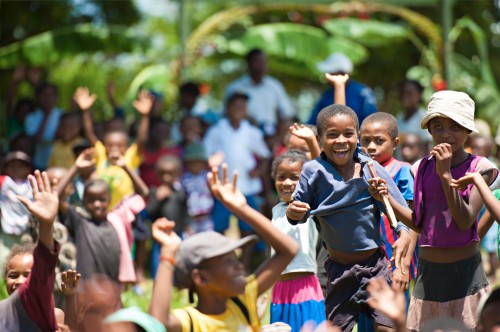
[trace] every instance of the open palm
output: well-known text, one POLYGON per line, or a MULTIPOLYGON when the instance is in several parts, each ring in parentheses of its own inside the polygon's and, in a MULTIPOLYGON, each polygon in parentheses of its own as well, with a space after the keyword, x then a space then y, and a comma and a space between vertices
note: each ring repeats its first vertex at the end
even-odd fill
POLYGON ((237 188, 237 181, 238 173, 235 171, 233 174, 233 179, 231 183, 228 178, 227 169, 227 164, 222 164, 222 180, 219 176, 218 168, 213 168, 211 173, 208 174, 208 180, 210 189, 215 198, 222 202, 230 210, 244 206, 247 202, 245 196, 237 188))
POLYGON ((76 90, 73 97, 78 106, 81 110, 89 110, 92 106, 97 98, 98 97, 94 94, 90 95, 89 89, 85 87, 80 87, 76 89, 76 90))
POLYGON ((26 207, 35 218, 41 223, 51 225, 55 220, 58 211, 59 201, 57 191, 57 186, 56 182, 52 187, 46 172, 41 173, 37 169, 34 176, 30 174, 28 177, 32 190, 34 200, 33 202, 24 197, 18 196, 17 197, 26 207))

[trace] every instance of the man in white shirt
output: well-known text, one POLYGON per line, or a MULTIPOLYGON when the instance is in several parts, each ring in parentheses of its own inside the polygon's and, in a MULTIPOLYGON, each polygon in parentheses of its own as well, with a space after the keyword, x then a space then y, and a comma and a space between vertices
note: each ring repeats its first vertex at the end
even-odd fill
POLYGON ((253 49, 248 53, 246 57, 248 73, 230 84, 227 88, 225 94, 225 100, 236 92, 243 92, 249 96, 248 109, 248 115, 263 132, 265 136, 270 136, 275 135, 279 122, 287 121, 296 115, 295 110, 284 88, 280 82, 274 78, 266 74, 268 69, 266 56, 261 49, 253 49))

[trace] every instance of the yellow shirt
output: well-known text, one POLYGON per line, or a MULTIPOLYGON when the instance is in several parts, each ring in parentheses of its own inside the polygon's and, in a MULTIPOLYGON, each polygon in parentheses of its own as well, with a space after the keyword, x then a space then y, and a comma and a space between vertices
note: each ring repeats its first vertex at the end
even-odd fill
MULTIPOLYGON (((110 188, 111 196, 110 204, 108 210, 110 210, 122 199, 126 196, 134 194, 134 187, 132 181, 124 169, 118 166, 109 164, 105 147, 101 141, 97 141, 95 145, 96 163, 96 173, 99 178, 107 182, 110 188)), ((141 162, 141 157, 139 153, 137 145, 134 142, 127 150, 124 156, 125 164, 134 171, 138 168, 141 162)))
POLYGON ((73 151, 73 146, 82 139, 78 137, 68 142, 64 142, 59 140, 54 141, 52 151, 48 162, 47 167, 63 167, 69 170, 73 165, 75 161, 75 157, 73 151))
POLYGON ((248 279, 244 294, 237 296, 248 310, 251 326, 249 326, 246 317, 236 303, 231 300, 227 300, 227 307, 224 313, 217 315, 207 315, 200 312, 195 308, 189 307, 174 310, 173 313, 181 322, 183 332, 208 332, 212 331, 229 332, 241 331, 250 332, 260 331, 260 320, 257 313, 257 308, 256 304, 258 295, 258 283, 253 274, 248 279), (191 321, 193 325, 191 330, 191 321))

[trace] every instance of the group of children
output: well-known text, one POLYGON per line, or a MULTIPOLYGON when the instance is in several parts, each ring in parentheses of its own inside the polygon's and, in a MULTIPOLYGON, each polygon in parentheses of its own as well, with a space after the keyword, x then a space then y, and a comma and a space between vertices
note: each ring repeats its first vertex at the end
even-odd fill
MULTIPOLYGON (((37 247, 15 247, 5 259, 8 300, 0 302, 0 325, 11 330, 85 330, 83 317, 92 311, 73 299, 79 279, 90 282, 99 274, 120 285, 116 293, 144 278, 145 241, 149 235, 148 219, 152 224, 155 281, 148 318, 157 331, 243 331, 278 328, 299 331, 309 321, 319 324, 326 320, 348 332, 358 323, 358 331, 420 329, 435 318, 454 317, 468 329, 492 326, 499 298, 492 295, 483 306, 479 305, 490 291, 477 244, 498 217, 499 193, 489 189, 499 172, 488 159, 466 152, 464 146, 470 132, 477 132, 474 123, 474 102, 464 92, 442 91, 433 94, 420 126, 427 129, 435 145, 427 156, 410 165, 392 157, 399 144, 398 119, 386 113, 372 113, 360 125, 355 112, 344 104, 345 75, 326 75, 335 90, 335 103, 319 112, 315 127, 294 124, 270 166, 271 152, 261 132, 246 120, 247 94, 237 92, 226 100, 226 115, 202 137, 185 135, 182 145, 164 152, 161 141, 165 123, 150 116, 155 104, 152 94, 142 91, 133 105, 140 115, 135 142, 129 145, 127 133, 121 127, 108 129, 100 140, 96 134, 90 111, 97 97, 80 87, 73 98, 79 109, 87 142, 64 134, 57 149, 68 163, 61 175, 49 177, 50 171, 31 175, 31 158, 21 151, 13 152, 3 161, 2 191, 12 189, 2 196, 2 245, 5 250, 20 240, 32 216, 39 233, 37 247), (66 298, 66 320, 57 320, 52 295, 59 244, 54 241, 53 230, 56 216, 76 246, 76 270, 63 273, 62 291, 66 298), (258 195, 268 183, 262 177, 269 168, 279 201, 269 219, 258 211, 258 195), (271 255, 254 272, 247 275, 252 248, 258 240, 255 233, 271 247, 271 255), (197 306, 171 310, 173 287, 189 289, 190 299, 196 294, 197 306), (261 327, 261 314, 257 308, 258 297, 271 288, 270 326, 261 327), (221 235, 228 227, 230 214, 238 218, 242 238, 236 241, 221 235), (142 179, 135 170, 142 168, 157 175, 142 179), (393 209, 398 221, 395 226, 388 218, 393 209), (411 295, 408 288, 412 279, 416 281, 411 295), (386 302, 399 305, 397 313, 386 302), (478 217, 484 201, 487 211, 478 217), (406 300, 401 301, 400 291, 406 291, 406 300), (234 250, 242 251, 240 261, 234 250), (135 246, 135 265, 131 252, 135 246), (141 164, 145 154, 148 164, 141 164)), ((118 310, 121 302, 109 300, 109 312, 118 310)), ((61 122, 75 127, 72 116, 63 116, 61 122)), ((181 135, 189 119, 180 123, 181 135)))

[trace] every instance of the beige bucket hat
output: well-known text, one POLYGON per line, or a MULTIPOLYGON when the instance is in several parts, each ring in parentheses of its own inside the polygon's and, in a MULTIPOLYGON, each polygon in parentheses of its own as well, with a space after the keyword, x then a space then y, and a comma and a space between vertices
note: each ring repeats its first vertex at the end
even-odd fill
POLYGON ((421 128, 426 129, 429 121, 434 118, 439 117, 446 117, 451 119, 463 127, 473 132, 478 133, 478 131, 475 126, 474 121, 475 103, 466 93, 448 90, 444 90, 436 92, 432 95, 428 106, 426 114, 421 123, 421 128))

